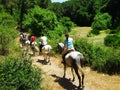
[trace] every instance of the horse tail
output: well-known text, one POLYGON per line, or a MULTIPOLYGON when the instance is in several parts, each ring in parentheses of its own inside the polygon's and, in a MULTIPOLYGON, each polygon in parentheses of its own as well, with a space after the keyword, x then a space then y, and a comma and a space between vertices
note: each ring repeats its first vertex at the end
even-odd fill
POLYGON ((52 48, 49 44, 48 51, 50 52, 52 48))
POLYGON ((82 69, 83 63, 82 65, 84 58, 84 57, 80 55, 79 56, 79 60, 76 61, 76 64, 79 70, 82 74, 83 76, 84 73, 82 69))
POLYGON ((81 58, 80 63, 81 61, 81 67, 84 67, 85 65, 85 58, 83 58, 85 57, 81 58))
POLYGON ((83 75, 84 73, 82 69, 81 64, 76 62, 76 64, 79 70, 83 75))
POLYGON ((79 64, 77 61, 76 63, 78 67, 78 70, 81 72, 82 76, 82 81, 81 79, 82 83, 81 81, 83 87, 84 83, 84 77, 85 75, 82 68, 81 63, 82 58, 80 58, 79 60, 79 64))

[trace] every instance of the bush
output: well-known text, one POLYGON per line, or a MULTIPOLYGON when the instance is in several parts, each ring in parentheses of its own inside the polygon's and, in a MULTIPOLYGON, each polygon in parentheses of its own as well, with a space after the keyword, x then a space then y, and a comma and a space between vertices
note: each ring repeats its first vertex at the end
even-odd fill
POLYGON ((79 51, 84 55, 86 62, 87 65, 91 66, 92 64, 93 59, 95 59, 95 54, 93 45, 88 43, 87 40, 83 39, 78 39, 80 40, 76 39, 74 45, 75 46, 75 50, 79 51))
POLYGON ((117 35, 107 35, 104 39, 104 43, 106 46, 115 47, 119 47, 120 43, 120 37, 117 35))
POLYGON ((76 25, 71 21, 69 17, 63 17, 62 19, 61 17, 60 23, 65 27, 67 28, 64 30, 64 33, 66 33, 70 32, 72 27, 76 25))
MULTIPOLYGON (((104 63, 105 72, 109 74, 120 74, 120 68, 119 70, 120 62, 120 52, 116 54, 116 53, 112 52, 107 59, 105 65, 104 63)), ((116 50, 114 51, 116 52, 116 50)))
POLYGON ((34 68, 30 65, 32 65, 32 61, 30 60, 17 58, 9 57, 4 60, 0 59, 0 90, 41 90, 40 85, 41 79, 42 81, 41 75, 41 71, 34 67, 34 68))
POLYGON ((86 35, 89 37, 96 35, 99 35, 100 34, 99 30, 92 30, 86 35))
POLYGON ((92 24, 92 29, 95 30, 105 30, 111 27, 111 21, 112 17, 107 13, 99 13, 101 14, 97 14, 94 19, 94 22, 92 24))
POLYGON ((84 56, 86 61, 86 64, 92 67, 92 69, 96 70, 100 72, 103 72, 111 74, 117 74, 115 73, 119 74, 120 72, 119 65, 120 67, 120 53, 119 49, 112 48, 108 48, 108 49, 104 47, 102 47, 96 46, 92 44, 87 42, 87 40, 83 39, 76 39, 75 42, 75 48, 76 50, 81 52, 84 56))
POLYGON ((1 12, 0 15, 0 54, 4 55, 8 54, 9 50, 9 43, 14 40, 17 35, 17 31, 15 29, 16 24, 17 26, 16 22, 11 15, 7 14, 8 13, 1 12))
POLYGON ((33 7, 35 8, 30 9, 26 15, 25 14, 25 19, 23 23, 25 28, 28 30, 30 30, 34 35, 39 36, 41 35, 41 33, 47 34, 49 31, 54 31, 54 30, 58 23, 56 15, 55 16, 54 12, 48 11, 50 10, 42 9, 38 6, 33 7))

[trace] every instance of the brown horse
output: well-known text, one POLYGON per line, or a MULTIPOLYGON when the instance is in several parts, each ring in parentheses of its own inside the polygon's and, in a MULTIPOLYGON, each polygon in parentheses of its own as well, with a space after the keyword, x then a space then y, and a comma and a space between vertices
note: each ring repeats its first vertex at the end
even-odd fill
MULTIPOLYGON (((73 76, 73 80, 74 82, 75 78, 73 71, 74 70, 79 80, 79 84, 78 88, 80 88, 84 86, 84 73, 82 69, 82 62, 84 61, 84 57, 80 52, 76 51, 71 51, 73 52, 69 52, 69 53, 65 55, 65 60, 63 64, 64 64, 64 73, 63 77, 65 78, 66 74, 66 66, 71 67, 71 69, 73 76), (80 75, 79 74, 79 70, 81 72, 82 76, 82 81, 80 75)), ((63 51, 64 44, 62 43, 58 43, 58 46, 60 53, 63 51)))

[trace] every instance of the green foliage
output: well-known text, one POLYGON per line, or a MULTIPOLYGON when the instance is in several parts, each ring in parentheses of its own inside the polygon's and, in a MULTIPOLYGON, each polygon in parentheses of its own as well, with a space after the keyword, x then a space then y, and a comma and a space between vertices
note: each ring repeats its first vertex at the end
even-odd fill
POLYGON ((57 25, 58 21, 57 22, 57 18, 54 13, 48 10, 42 9, 38 6, 34 6, 36 7, 32 9, 28 11, 28 12, 25 16, 24 25, 27 30, 31 30, 33 34, 37 35, 35 36, 39 36, 42 34, 40 33, 45 33, 46 35, 49 31, 53 31, 57 25))
POLYGON ((86 64, 91 66, 94 70, 96 70, 100 72, 104 72, 106 73, 113 74, 118 73, 119 75, 120 71, 119 67, 120 63, 120 53, 119 49, 114 49, 116 48, 112 49, 110 48, 108 49, 104 47, 102 47, 96 46, 92 44, 87 42, 86 40, 82 39, 76 39, 75 43, 74 46, 75 44, 75 48, 78 52, 79 51, 84 55, 86 62, 86 64))
POLYGON ((86 64, 91 65, 92 65, 92 61, 95 57, 95 54, 93 45, 88 43, 85 39, 78 39, 80 40, 76 39, 74 44, 75 48, 75 50, 79 51, 85 56, 86 64))
POLYGON ((0 15, 0 28, 1 26, 4 27, 10 27, 14 28, 17 24, 13 17, 9 14, 4 12, 1 12, 0 15))
POLYGON ((62 36, 64 34, 70 32, 72 27, 76 25, 69 19, 71 18, 66 17, 62 17, 64 18, 61 18, 60 22, 58 24, 55 28, 53 32, 53 29, 52 31, 48 31, 47 35, 49 36, 47 37, 54 38, 58 38, 62 36))
POLYGON ((64 30, 64 33, 68 32, 66 33, 70 32, 72 27, 76 25, 71 21, 69 17, 63 17, 62 19, 61 17, 60 24, 61 22, 63 26, 66 27, 66 30, 64 30))
POLYGON ((115 0, 117 1, 113 0, 107 0, 109 1, 106 7, 104 8, 105 12, 108 12, 112 17, 112 29, 115 29, 120 26, 120 11, 119 13, 120 9, 119 11, 120 4, 120 0, 115 0))
POLYGON ((99 35, 100 33, 100 31, 98 30, 92 30, 86 35, 89 37, 96 35, 99 35))
POLYGON ((102 13, 98 14, 94 17, 94 22, 92 24, 92 29, 95 30, 105 30, 109 28, 110 28, 111 24, 111 19, 112 19, 110 15, 107 13, 100 14, 102 13))
POLYGON ((17 31, 15 29, 16 24, 17 25, 12 16, 8 14, 3 12, 4 13, 0 13, 0 54, 5 55, 7 52, 8 54, 9 49, 8 51, 9 48, 8 47, 10 42, 14 40, 17 35, 17 31))
POLYGON ((8 57, 4 60, 0 59, 0 90, 43 90, 40 87, 41 79, 42 81, 41 75, 41 71, 38 69, 34 67, 32 67, 32 60, 24 59, 9 57, 8 57))
POLYGON ((56 14, 57 18, 59 19, 63 16, 63 12, 64 10, 62 4, 58 2, 53 2, 55 3, 51 3, 49 8, 48 9, 52 11, 56 14))
POLYGON ((62 24, 58 24, 58 26, 54 28, 56 29, 53 31, 49 31, 47 34, 48 37, 53 38, 55 38, 53 39, 61 37, 63 33, 64 33, 66 29, 62 24))
POLYGON ((118 74, 116 73, 120 74, 120 68, 119 70, 120 62, 120 50, 119 52, 120 48, 116 48, 116 50, 114 47, 113 49, 107 50, 107 56, 106 54, 107 58, 106 56, 106 61, 104 65, 105 69, 105 72, 111 74, 118 74))
POLYGON ((104 39, 104 43, 106 46, 115 47, 119 47, 120 45, 120 35, 119 37, 120 33, 119 32, 117 36, 117 34, 115 35, 107 35, 104 39))
POLYGON ((0 7, 0 13, 5 11, 5 10, 1 4, 0 7))

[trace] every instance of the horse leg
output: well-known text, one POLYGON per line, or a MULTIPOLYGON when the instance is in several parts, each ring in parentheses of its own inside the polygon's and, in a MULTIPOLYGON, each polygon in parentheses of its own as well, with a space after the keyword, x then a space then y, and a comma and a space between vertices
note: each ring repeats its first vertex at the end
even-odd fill
POLYGON ((33 51, 33 56, 35 56, 35 48, 33 47, 31 47, 32 53, 33 51))
POLYGON ((84 86, 84 72, 82 75, 82 86, 84 86))
POLYGON ((76 65, 78 66, 80 73, 81 71, 82 77, 82 88, 84 85, 84 73, 81 67, 80 68, 78 64, 76 65))
POLYGON ((63 78, 65 78, 66 74, 66 64, 64 62, 64 73, 63 78))
POLYGON ((50 53, 48 53, 47 56, 48 63, 50 63, 51 65, 50 58, 50 53))
POLYGON ((77 76, 79 81, 79 85, 78 88, 82 87, 81 86, 81 78, 78 71, 78 66, 74 63, 73 67, 77 76))
POLYGON ((73 80, 74 82, 75 78, 73 70, 73 67, 71 67, 71 71, 73 76, 72 82, 73 80))
POLYGON ((33 54, 35 57, 35 47, 33 50, 33 54))

